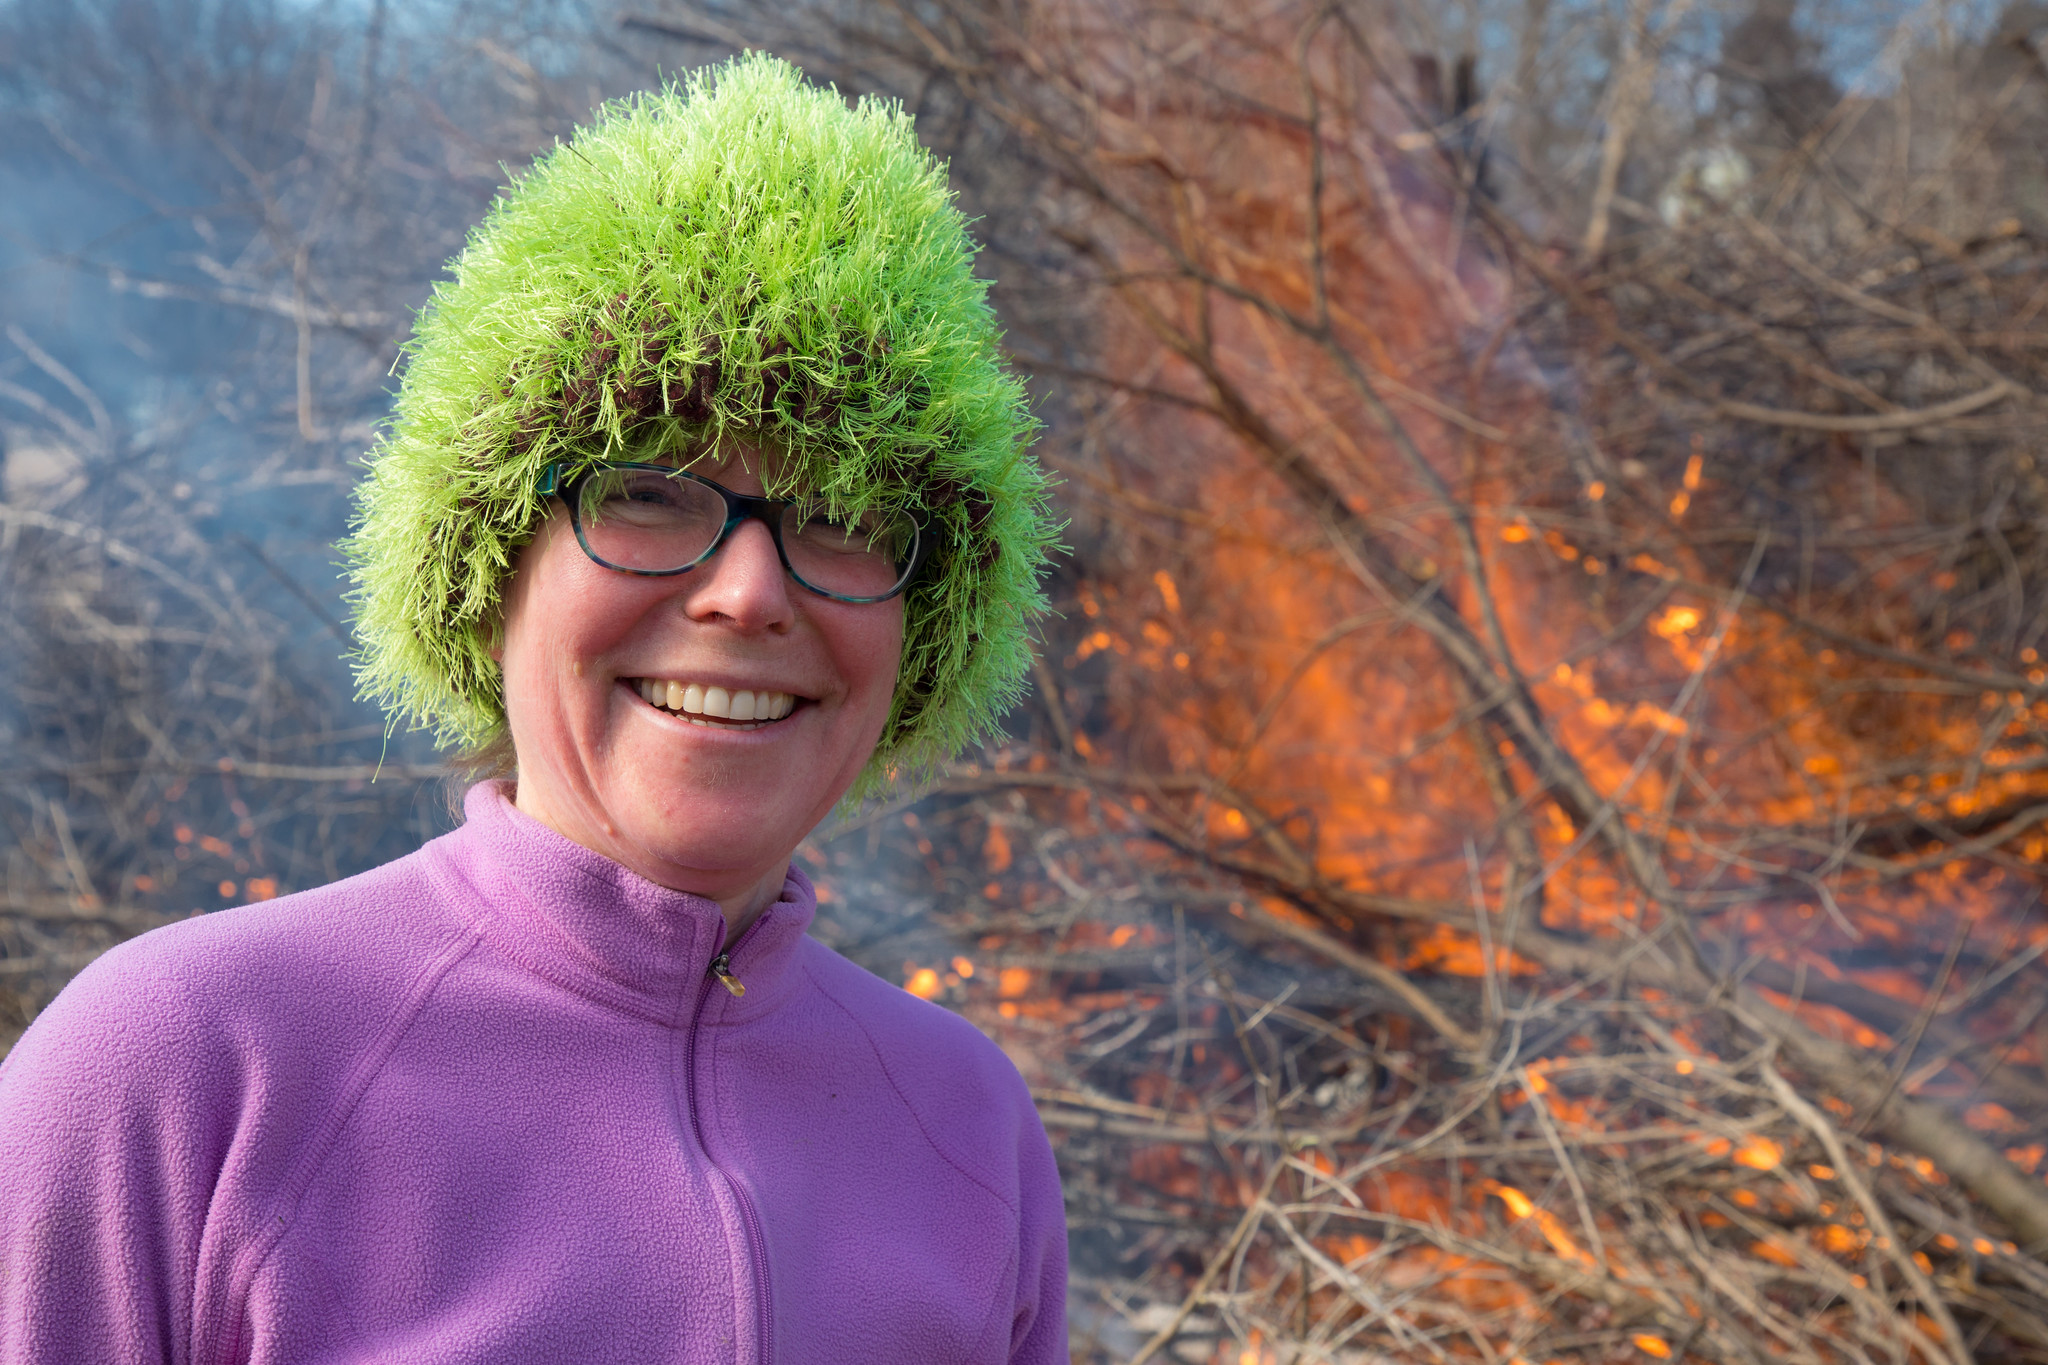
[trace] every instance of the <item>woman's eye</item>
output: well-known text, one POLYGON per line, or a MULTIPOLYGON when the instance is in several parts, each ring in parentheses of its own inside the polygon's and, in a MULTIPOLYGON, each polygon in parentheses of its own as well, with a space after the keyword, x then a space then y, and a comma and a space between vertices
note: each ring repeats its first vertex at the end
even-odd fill
POLYGON ((805 520, 800 532, 803 537, 819 544, 840 547, 851 547, 857 542, 864 542, 865 536, 860 525, 832 520, 822 515, 805 520))

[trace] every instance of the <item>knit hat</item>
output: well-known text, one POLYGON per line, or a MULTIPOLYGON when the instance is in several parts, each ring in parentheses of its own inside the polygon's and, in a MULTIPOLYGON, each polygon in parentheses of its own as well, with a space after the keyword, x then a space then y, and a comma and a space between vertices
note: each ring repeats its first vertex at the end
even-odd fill
POLYGON ((418 317, 394 413, 369 459, 345 553, 351 574, 360 691, 399 720, 432 728, 438 742, 479 750, 505 734, 503 678, 492 656, 501 592, 515 555, 547 515, 538 480, 550 463, 692 454, 732 433, 782 451, 769 496, 802 492, 847 517, 877 506, 914 508, 938 533, 939 547, 905 597, 905 637, 897 691, 878 749, 851 792, 856 799, 901 772, 925 773, 992 729, 1023 689, 1032 623, 1046 608, 1037 582, 1056 534, 1022 387, 999 360, 997 326, 941 165, 920 148, 901 106, 867 97, 852 107, 775 58, 752 53, 661 90, 617 101, 503 192, 418 317))

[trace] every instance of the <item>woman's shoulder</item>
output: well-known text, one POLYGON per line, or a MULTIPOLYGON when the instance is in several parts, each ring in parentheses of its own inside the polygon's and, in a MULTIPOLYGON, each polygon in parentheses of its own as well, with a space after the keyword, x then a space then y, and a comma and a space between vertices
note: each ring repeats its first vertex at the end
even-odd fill
POLYGON ((175 921, 116 946, 84 968, 34 1021, 8 1056, 0 1076, 20 1084, 31 1073, 76 1084, 167 1085, 256 1080, 256 1073, 313 1063, 318 1054, 347 1050, 350 1037, 375 1026, 404 995, 407 982, 460 925, 440 904, 424 850, 354 877, 261 903, 175 921), (273 1054, 271 1065, 255 1060, 255 1053, 273 1054))
POLYGON ((816 986, 855 1022, 898 1090, 917 1109, 939 1108, 974 1118, 977 1125, 995 1122, 1009 1128, 1029 1118, 1028 1127, 1036 1128, 1035 1112, 1026 1083, 1010 1056, 968 1019, 882 979, 820 943, 806 939, 804 968, 816 986))

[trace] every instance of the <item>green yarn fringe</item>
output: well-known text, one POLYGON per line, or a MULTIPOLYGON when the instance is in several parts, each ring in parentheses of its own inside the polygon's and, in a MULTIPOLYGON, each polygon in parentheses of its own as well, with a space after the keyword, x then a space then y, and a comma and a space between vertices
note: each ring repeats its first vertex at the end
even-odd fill
POLYGON ((1027 448, 1036 431, 1020 384, 1000 362, 997 326, 941 165, 920 148, 900 106, 866 98, 853 109, 782 62, 757 53, 608 107, 503 192, 418 317, 394 414, 370 458, 345 556, 352 574, 359 689, 400 721, 430 728, 440 743, 476 751, 504 733, 501 673, 491 657, 504 578, 546 511, 535 484, 547 463, 692 452, 728 433, 768 441, 788 455, 772 496, 802 487, 834 511, 855 514, 875 504, 915 506, 941 531, 942 547, 908 595, 899 688, 879 748, 849 796, 856 801, 902 775, 915 780, 992 730, 1025 687, 1032 622, 1046 609, 1038 581, 1058 530, 1047 509, 1048 482, 1027 448))

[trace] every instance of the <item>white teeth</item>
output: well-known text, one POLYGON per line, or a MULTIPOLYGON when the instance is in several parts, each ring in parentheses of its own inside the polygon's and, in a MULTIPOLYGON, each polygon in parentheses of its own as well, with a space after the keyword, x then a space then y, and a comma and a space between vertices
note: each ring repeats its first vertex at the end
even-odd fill
MULTIPOLYGON (((761 689, 732 689, 695 683, 643 678, 633 684, 643 699, 655 706, 687 717, 700 716, 715 717, 751 729, 787 716, 794 710, 796 699, 792 694, 761 689)), ((701 725, 709 725, 709 721, 694 721, 701 725)))

